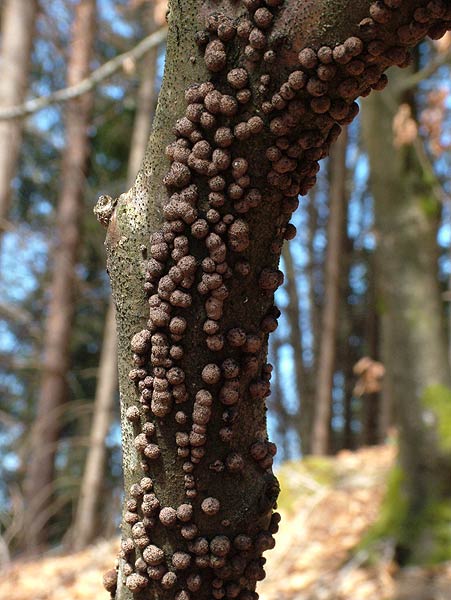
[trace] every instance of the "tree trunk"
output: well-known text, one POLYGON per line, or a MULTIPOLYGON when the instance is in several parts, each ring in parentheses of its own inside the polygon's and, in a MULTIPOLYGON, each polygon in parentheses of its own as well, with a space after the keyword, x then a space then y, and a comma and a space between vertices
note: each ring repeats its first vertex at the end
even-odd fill
POLYGON ((315 411, 313 425, 311 444, 312 454, 319 455, 327 454, 330 449, 330 425, 332 401, 333 378, 335 367, 340 289, 341 256, 343 241, 343 221, 345 217, 346 197, 346 168, 347 132, 345 128, 331 154, 330 161, 331 178, 330 183, 329 218, 327 232, 328 240, 325 269, 325 303, 323 308, 320 347, 317 374, 317 381, 314 407, 315 411))
MULTIPOLYGON (((81 486, 79 503, 71 536, 75 550, 82 549, 100 534, 96 526, 96 518, 99 505, 106 455, 105 443, 109 428, 118 386, 117 367, 117 347, 116 322, 113 302, 111 301, 107 310, 94 406, 93 411, 93 420, 87 457, 81 486)), ((155 91, 156 64, 158 48, 153 48, 142 61, 140 83, 137 95, 137 107, 132 134, 127 177, 128 185, 132 185, 143 159, 149 137, 156 96, 155 91)), ((150 33, 154 28, 151 19, 150 33)))
POLYGON ((107 313, 99 365, 98 380, 93 409, 93 414, 88 451, 80 489, 80 493, 74 525, 71 534, 73 550, 79 550, 83 548, 99 535, 96 519, 100 493, 104 476, 104 469, 106 453, 105 441, 110 426, 114 400, 117 390, 117 348, 115 327, 116 323, 114 309, 114 305, 110 304, 107 313))
MULTIPOLYGON (((373 64, 353 81, 340 70, 327 85, 307 75, 317 62, 312 51, 302 49, 348 40, 335 54, 339 60, 361 53, 365 44, 349 35, 382 36, 387 46, 419 40, 419 31, 393 33, 410 20, 418 2, 406 2, 402 11, 372 10, 378 20, 391 16, 390 27, 368 22, 370 2, 331 4, 326 0, 309 3, 269 1, 272 11, 254 12, 256 2, 186 0, 170 4, 166 74, 146 159, 133 188, 117 200, 102 196, 96 208, 99 218, 107 224, 108 265, 117 309, 125 484, 122 545, 116 590, 114 573, 108 572, 104 582, 118 600, 136 597, 148 600, 224 597, 255 598, 255 583, 264 576, 262 552, 272 546, 278 518, 272 515, 279 486, 270 469, 275 448, 266 438, 265 405, 270 369, 266 364, 267 336, 276 326, 277 311, 273 306, 273 291, 283 280, 277 269, 283 238, 293 235, 286 223, 298 200, 315 182, 318 158, 325 155, 340 129, 334 121, 349 122, 357 112, 352 100, 370 85, 380 87, 386 62, 363 55, 373 64), (324 115, 331 97, 334 101, 331 116, 324 115), (202 31, 207 16, 210 33, 202 31), (195 82, 204 82, 204 86, 187 88, 195 82), (234 38, 236 18, 241 20, 234 38)), ((328 61, 331 49, 319 53, 328 61)), ((362 64, 348 66, 356 73, 362 64)))
POLYGON ((296 417, 298 425, 297 429, 300 435, 300 442, 303 455, 310 454, 310 435, 311 431, 313 407, 310 375, 305 367, 303 345, 301 326, 301 319, 299 301, 293 257, 289 247, 285 246, 283 250, 283 257, 287 282, 286 290, 288 295, 289 301, 286 312, 289 329, 289 340, 293 350, 295 377, 295 382, 296 396, 298 404, 298 413, 296 417))
MULTIPOLYGON (((9 107, 22 103, 25 97, 36 14, 36 0, 5 0, 2 7, 1 19, 0 48, 0 107, 4 108, 9 107)), ((8 218, 11 196, 11 183, 16 171, 22 136, 22 120, 17 120, 0 122, 0 138, 2 142, 0 149, 0 238, 8 226, 8 218)))
POLYGON ((402 102, 405 111, 410 106, 414 115, 413 94, 409 91, 402 91, 403 83, 409 75, 408 71, 393 73, 394 87, 379 97, 370 98, 364 109, 364 131, 372 172, 371 187, 374 195, 377 239, 377 266, 380 300, 384 312, 382 322, 384 342, 383 355, 389 388, 392 392, 400 439, 400 459, 396 474, 396 487, 387 499, 389 515, 393 515, 395 530, 389 535, 397 541, 398 561, 431 562, 449 556, 451 544, 448 516, 451 508, 451 488, 449 484, 451 471, 450 438, 445 435, 451 415, 451 391, 444 314, 438 282, 438 254, 436 240, 440 208, 414 149, 418 139, 405 139, 396 145, 393 128, 394 119, 402 102))
MULTIPOLYGON (((43 369, 38 401, 36 418, 31 435, 30 458, 25 481, 25 489, 27 508, 26 544, 29 551, 36 551, 38 547, 46 542, 46 526, 48 508, 52 500, 54 472, 54 460, 59 436, 61 409, 68 398, 67 377, 70 361, 70 340, 74 311, 74 300, 76 285, 75 270, 80 242, 81 217, 83 213, 83 196, 85 181, 85 170, 89 153, 88 127, 90 122, 92 99, 91 94, 69 102, 66 109, 66 146, 63 157, 60 200, 57 207, 56 226, 58 241, 53 254, 53 276, 50 288, 50 301, 45 328, 43 369)), ((95 0, 82 0, 76 5, 68 72, 68 85, 74 85, 88 75, 94 40, 96 7, 95 0)))
POLYGON ((282 386, 281 381, 282 377, 279 366, 279 357, 282 344, 282 341, 276 338, 272 340, 271 356, 274 360, 273 381, 271 394, 270 409, 274 417, 275 415, 277 422, 277 432, 279 447, 279 452, 281 460, 285 461, 290 459, 291 455, 288 434, 291 418, 287 411, 284 402, 282 386))
MULTIPOLYGON (((373 391, 365 394, 362 399, 363 405, 363 444, 369 446, 383 442, 387 432, 382 430, 380 391, 373 391)), ((368 302, 365 327, 365 337, 367 341, 368 351, 368 355, 372 360, 379 361, 379 320, 377 310, 377 300, 375 286, 375 272, 374 265, 368 266, 372 272, 370 276, 368 295, 368 302)))
POLYGON ((342 222, 343 231, 342 268, 343 273, 341 277, 340 294, 340 312, 339 316, 340 322, 338 337, 340 352, 336 362, 343 375, 343 434, 341 440, 341 448, 352 450, 355 446, 355 434, 353 425, 357 416, 354 409, 354 396, 353 391, 355 383, 353 368, 358 359, 355 354, 355 349, 350 343, 351 336, 356 333, 356 316, 354 312, 354 306, 349 303, 349 298, 352 291, 350 283, 350 275, 355 257, 354 240, 347 234, 348 220, 346 215, 342 222))

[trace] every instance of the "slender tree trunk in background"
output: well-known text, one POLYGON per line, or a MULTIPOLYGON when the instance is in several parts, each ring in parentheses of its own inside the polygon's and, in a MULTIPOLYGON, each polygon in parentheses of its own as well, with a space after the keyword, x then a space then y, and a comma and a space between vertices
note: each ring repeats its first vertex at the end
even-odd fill
MULTIPOLYGON (((372 392, 364 395, 362 399, 364 403, 363 420, 363 443, 368 446, 375 445, 383 441, 386 436, 382 433, 381 418, 381 396, 380 392, 372 392)), ((370 268, 372 273, 369 277, 368 304, 365 327, 365 339, 367 340, 368 352, 368 356, 375 361, 379 361, 379 320, 376 307, 377 303, 375 280, 377 275, 373 264, 370 268)))
MULTIPOLYGON (((145 152, 149 139, 156 100, 155 84, 158 53, 158 47, 150 50, 141 63, 140 70, 141 75, 140 79, 140 83, 137 95, 137 110, 135 115, 131 143, 127 177, 129 186, 132 185, 142 163, 145 152)), ((149 31, 150 34, 155 28, 152 21, 149 31)))
POLYGON ((353 306, 349 302, 349 297, 352 292, 350 288, 350 274, 355 257, 355 253, 353 240, 348 234, 348 218, 345 214, 342 224, 343 230, 342 271, 340 290, 339 315, 340 324, 339 329, 339 344, 340 352, 337 358, 337 368, 341 369, 344 380, 343 417, 344 421, 343 425, 342 448, 347 449, 353 449, 355 445, 355 437, 352 426, 354 418, 353 401, 353 393, 355 378, 353 367, 356 361, 354 350, 350 343, 351 336, 355 333, 356 319, 353 313, 353 306))
POLYGON ((116 323, 115 318, 114 307, 111 303, 108 308, 100 358, 98 376, 98 381, 93 409, 93 414, 88 451, 80 489, 79 500, 71 537, 71 544, 75 551, 83 548, 99 535, 96 519, 100 493, 104 476, 104 470, 106 454, 106 437, 110 426, 114 400, 117 392, 117 347, 115 331, 116 323))
MULTIPOLYGON (((53 253, 53 277, 50 287, 50 300, 44 338, 42 377, 35 421, 31 435, 30 458, 25 480, 25 491, 27 506, 26 543, 29 551, 36 551, 39 546, 46 543, 45 516, 52 499, 54 475, 54 461, 60 429, 60 418, 61 408, 68 399, 67 377, 70 361, 70 341, 74 312, 74 302, 76 287, 76 275, 75 271, 81 238, 81 218, 84 210, 83 197, 85 182, 85 171, 89 154, 88 130, 92 104, 92 95, 86 95, 66 104, 66 145, 63 156, 61 182, 61 193, 57 208, 56 227, 58 242, 53 253)), ((94 0, 80 0, 75 9, 71 48, 67 74, 68 85, 74 85, 89 74, 94 41, 96 4, 94 0)))
MULTIPOLYGON (((381 440, 385 440, 391 428, 395 423, 395 403, 394 399, 395 395, 395 391, 394 387, 395 383, 386 371, 382 384, 380 403, 380 434, 381 440)), ((394 347, 390 339, 391 333, 389 323, 388 315, 383 313, 379 315, 380 325, 380 339, 381 357, 383 361, 390 355, 390 347, 394 347)))
MULTIPOLYGON (((118 600, 130 600, 134 595, 149 600, 208 600, 214 596, 254 600, 256 582, 264 577, 262 553, 272 546, 278 518, 272 513, 279 488, 270 468, 275 447, 267 441, 265 396, 268 392, 267 335, 276 326, 277 310, 273 308, 274 290, 283 281, 277 269, 283 238, 292 236, 286 222, 297 205, 298 192, 305 194, 316 181, 317 159, 326 154, 340 128, 333 121, 350 122, 357 111, 351 100, 370 86, 381 87, 387 61, 364 53, 365 44, 351 36, 381 37, 386 48, 415 42, 426 34, 426 28, 402 29, 420 3, 406 0, 401 12, 372 7, 378 21, 390 19, 390 25, 377 25, 369 19, 370 1, 330 4, 329 0, 269 2, 272 11, 254 12, 255 2, 186 0, 170 3, 166 73, 152 136, 142 169, 132 189, 117 200, 102 196, 96 208, 99 219, 108 224, 108 264, 117 311, 125 487, 122 545, 116 589, 114 573, 108 573, 104 582, 118 600), (349 82, 348 72, 329 73, 327 86, 311 74, 318 61, 306 47, 335 46, 336 41, 348 42, 334 53, 340 61, 362 53, 367 70, 349 82), (297 96, 303 103, 291 103, 289 112, 283 109, 297 96), (333 98, 332 116, 323 114, 333 98), (186 100, 183 92, 196 81, 206 85, 187 89, 186 100), (207 16, 210 34, 202 31, 207 16), (234 23, 242 21, 234 38, 234 23), (232 70, 242 64, 247 72, 232 70)), ((354 63, 350 68, 355 74, 362 65, 354 63)))
POLYGON ((316 371, 318 359, 319 338, 320 324, 320 314, 321 310, 316 299, 316 272, 317 268, 315 258, 314 241, 317 230, 318 222, 318 213, 316 205, 316 188, 309 193, 307 212, 308 212, 308 241, 307 245, 308 251, 308 263, 306 267, 306 273, 308 280, 308 291, 310 318, 310 325, 313 339, 312 348, 313 359, 312 377, 316 378, 316 371))
POLYGON ((295 269, 292 253, 288 245, 283 248, 283 256, 287 281, 286 290, 288 295, 289 301, 286 312, 289 328, 289 342, 292 347, 294 356, 295 382, 296 396, 299 408, 296 418, 299 425, 298 430, 300 434, 301 448, 304 455, 310 453, 310 436, 312 420, 313 404, 312 392, 308 373, 305 367, 303 343, 302 337, 299 298, 297 287, 295 269))
POLYGON ((273 384, 271 394, 271 409, 277 420, 277 427, 278 439, 280 440, 279 451, 281 445, 281 460, 288 460, 290 457, 290 451, 288 443, 288 438, 287 434, 291 420, 290 416, 287 412, 284 402, 282 385, 281 384, 282 377, 280 367, 280 361, 279 357, 282 344, 282 340, 276 339, 272 345, 272 355, 274 359, 273 384))
MULTIPOLYGON (((71 538, 75 550, 82 549, 101 533, 96 527, 96 520, 103 480, 106 456, 106 438, 110 426, 113 409, 118 389, 117 360, 117 341, 114 305, 111 299, 107 312, 99 368, 99 372, 93 411, 93 419, 89 446, 80 491, 80 496, 71 538)), ((156 97, 155 90, 156 68, 158 48, 153 48, 140 63, 141 78, 137 94, 137 105, 132 134, 127 174, 128 185, 131 186, 141 165, 149 138, 156 97)), ((149 34, 155 29, 153 17, 153 7, 149 9, 149 34)))
POLYGON ((322 316, 321 334, 314 408, 314 416, 311 443, 311 452, 316 455, 323 455, 328 453, 330 449, 330 425, 332 401, 333 377, 335 368, 340 290, 340 281, 343 239, 343 221, 345 217, 346 199, 346 174, 347 128, 339 137, 335 147, 331 153, 330 162, 331 175, 330 182, 329 217, 327 231, 328 242, 326 255, 325 274, 325 301, 322 316))
MULTIPOLYGON (((451 508, 451 459, 448 423, 451 417, 451 393, 444 312, 438 282, 438 253, 436 240, 440 208, 416 155, 415 140, 404 139, 395 146, 392 124, 402 101, 415 112, 412 102, 413 93, 400 91, 411 70, 394 72, 392 76, 394 86, 382 95, 370 98, 364 105, 364 129, 372 173, 383 173, 383 178, 372 178, 371 185, 375 200, 375 213, 377 237, 377 265, 384 343, 382 348, 388 383, 392 392, 400 439, 400 456, 397 475, 398 491, 388 499, 398 529, 389 535, 397 540, 398 560, 420 562, 449 557, 451 545, 449 530, 449 515, 451 508)), ((406 135, 405 128, 397 134, 406 135)))
MULTIPOLYGON (((37 12, 35 0, 4 0, 1 7, 0 58, 0 107, 5 108, 19 104, 24 101, 26 91, 35 21, 37 12)), ((22 136, 22 128, 23 124, 21 120, 0 122, 0 138, 2 142, 0 146, 0 244, 2 234, 8 227, 8 217, 11 199, 11 183, 16 171, 22 136)))

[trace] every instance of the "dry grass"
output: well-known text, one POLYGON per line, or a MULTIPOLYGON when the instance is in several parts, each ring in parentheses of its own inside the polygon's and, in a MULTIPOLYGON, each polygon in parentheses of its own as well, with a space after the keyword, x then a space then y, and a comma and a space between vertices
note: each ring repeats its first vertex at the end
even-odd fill
MULTIPOLYGON (((350 554, 377 516, 387 474, 394 458, 394 450, 391 446, 361 450, 355 453, 343 452, 324 465, 310 465, 291 463, 282 468, 282 480, 286 481, 286 497, 290 498, 277 539, 277 548, 268 554, 267 570, 268 578, 258 586, 261 600, 449 600, 451 596, 451 565, 429 570, 415 568, 398 572, 388 551, 375 566, 366 566, 365 556, 350 554)), ((101 574, 113 565, 119 541, 102 541, 78 554, 45 557, 38 561, 26 563, 18 560, 4 571, 0 579, 0 599, 11 600, 77 600, 108 599, 108 594, 102 589, 101 574)))

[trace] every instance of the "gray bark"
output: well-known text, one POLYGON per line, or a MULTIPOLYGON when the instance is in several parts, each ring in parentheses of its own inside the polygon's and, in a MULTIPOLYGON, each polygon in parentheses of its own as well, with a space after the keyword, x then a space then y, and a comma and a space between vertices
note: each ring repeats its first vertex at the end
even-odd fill
MULTIPOLYGON (((262 101, 276 91, 298 67, 298 52, 307 46, 333 45, 359 33, 367 39, 368 19, 370 3, 288 2, 274 9, 274 21, 265 41, 277 51, 277 62, 263 65, 259 53, 248 47, 247 56, 259 60, 254 64, 243 59, 243 45, 237 38, 227 44, 228 67, 246 66, 253 101, 239 109, 239 115, 230 119, 232 125, 253 116, 263 116, 263 131, 246 141, 234 140, 231 147, 233 159, 244 156, 248 161, 252 188, 262 190, 262 202, 252 202, 252 209, 237 216, 235 204, 229 198, 219 212, 247 220, 250 244, 244 254, 249 264, 248 276, 238 276, 243 269, 233 269, 225 280, 228 296, 216 317, 220 331, 227 335, 224 350, 208 350, 202 326, 206 317, 205 298, 196 287, 188 289, 191 296, 190 308, 166 309, 187 319, 187 326, 181 340, 178 335, 170 341, 183 346, 184 357, 176 362, 184 371, 188 398, 163 417, 158 416, 161 406, 147 403, 128 376, 131 368, 144 363, 149 368, 149 351, 153 367, 166 351, 166 338, 154 337, 149 350, 145 329, 150 310, 144 290, 144 276, 150 251, 163 262, 163 274, 169 268, 156 243, 160 229, 170 241, 171 225, 165 222, 168 191, 162 182, 171 164, 164 156, 165 145, 174 140, 173 126, 186 110, 184 90, 195 82, 213 81, 218 89, 233 95, 220 66, 224 56, 220 45, 207 48, 208 62, 215 74, 209 72, 195 43, 195 33, 204 27, 204 17, 219 10, 234 19, 249 14, 244 3, 190 0, 170 3, 166 74, 146 159, 133 188, 113 203, 102 197, 97 210, 105 221, 112 209, 107 238, 108 262, 118 316, 119 360, 126 500, 116 600, 128 600, 134 595, 143 599, 209 599, 214 596, 239 594, 240 600, 255 599, 253 588, 263 575, 261 553, 273 543, 270 535, 277 527, 272 515, 278 488, 269 464, 273 448, 266 440, 265 407, 268 373, 266 365, 267 332, 274 326, 273 290, 281 280, 276 270, 289 216, 296 206, 298 189, 303 193, 315 182, 316 156, 327 151, 332 138, 327 138, 334 121, 308 109, 290 127, 265 116, 262 101), (306 131, 321 127, 320 151, 312 151, 296 163, 298 172, 280 178, 265 153, 279 138, 286 136, 290 146, 306 131), (161 512, 152 520, 143 522, 142 493, 152 485, 141 477, 151 474, 153 490, 161 507, 176 509, 189 501, 193 506, 193 522, 201 539, 193 547, 181 534, 180 524, 167 528, 161 524, 172 511, 161 512), (208 389, 213 397, 203 458, 190 435, 187 453, 176 441, 176 432, 190 434, 192 412, 198 413, 194 399, 200 389, 208 389), (177 583, 170 591, 147 577, 140 546, 150 543, 164 551, 163 567, 176 571, 177 583), (205 365, 222 364, 225 358, 234 358, 241 370, 237 383, 239 401, 231 407, 220 402, 233 397, 223 395, 213 374, 220 373, 213 367, 203 372, 205 365), (157 428, 151 443, 157 443, 161 455, 155 460, 145 460, 134 444, 134 438, 153 427, 157 428), (220 513, 208 517, 201 506, 205 498, 217 498, 220 513), (243 328, 247 346, 241 350, 235 343, 239 336, 227 336, 231 328, 243 328), (240 533, 253 539, 251 550, 239 550, 240 533), (239 474, 226 467, 233 452, 233 463, 244 466, 239 474), (227 560, 220 556, 219 542, 226 548, 233 541, 227 560), (132 342, 139 355, 133 359, 129 342, 141 329, 143 333, 132 342), (202 578, 201 588, 194 591, 193 577, 198 572, 202 578), (189 470, 194 470, 194 480, 185 479, 184 459, 189 470), (190 565, 187 570, 180 569, 181 552, 190 565), (266 79, 259 76, 270 74, 270 90, 264 89, 266 79), (242 350, 254 349, 248 362, 242 350), (138 520, 138 524, 131 533, 131 522, 138 520), (200 545, 210 554, 207 561, 200 545), (213 579, 219 590, 212 590, 213 579)), ((375 58, 375 68, 360 79, 337 88, 336 81, 328 86, 331 98, 346 94, 349 102, 372 83, 376 86, 387 63, 375 58)), ((411 18, 418 3, 413 1, 390 14, 390 25, 375 26, 375 35, 381 35, 389 46, 397 42, 394 31, 411 18)), ((202 241, 193 236, 189 227, 182 225, 190 251, 197 261, 196 284, 200 282, 200 263, 209 255, 202 241)), ((206 177, 193 172, 192 177, 199 190, 198 213, 203 217, 208 212, 206 177)), ((152 310, 149 327, 167 335, 164 312, 152 310)), ((241 255, 226 236, 226 263, 233 268, 241 255)), ((163 381, 158 381, 158 393, 151 392, 153 402, 162 398, 163 381)), ((157 451, 142 437, 138 437, 138 447, 144 442, 149 453, 157 451)), ((348 106, 343 122, 350 121, 356 108, 348 106)), ((261 34, 254 32, 252 44, 263 44, 261 34)), ((105 584, 114 591, 113 574, 109 573, 105 584)), ((300 143, 312 150, 310 135, 300 143)), ((219 125, 229 124, 228 118, 217 116, 219 125)), ((212 142, 214 133, 199 129, 212 142)), ((166 181, 171 188, 178 180, 172 176, 166 181)), ((414 43, 427 32, 423 27, 421 37, 416 29, 414 43)), ((353 48, 360 43, 353 39, 347 45, 353 48)), ((308 88, 316 94, 315 79, 308 88)), ((162 371, 158 370, 156 380, 164 379, 162 371)), ((142 381, 149 391, 152 381, 142 381)), ((144 375, 133 371, 134 380, 144 375)), ((146 512, 151 498, 145 498, 146 512)), ((143 552, 148 557, 151 547, 143 552)), ((252 122, 259 129, 259 120, 252 122)))

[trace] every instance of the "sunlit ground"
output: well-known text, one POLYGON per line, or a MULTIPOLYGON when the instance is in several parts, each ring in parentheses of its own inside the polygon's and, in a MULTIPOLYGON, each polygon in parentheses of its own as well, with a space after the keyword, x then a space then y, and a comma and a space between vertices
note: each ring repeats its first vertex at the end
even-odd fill
MULTIPOLYGON (((377 517, 388 471, 394 458, 394 447, 385 446, 355 452, 341 452, 337 458, 310 459, 305 463, 294 462, 283 465, 279 473, 283 489, 280 499, 280 507, 283 517, 275 551, 268 552, 267 579, 259 585, 260 600, 449 600, 451 587, 451 564, 428 570, 416 568, 399 571, 394 565, 390 548, 385 548, 378 562, 370 565, 366 552, 352 552, 377 517)), ((0 598, 11 600, 89 600, 108 597, 101 584, 102 573, 113 566, 119 540, 101 541, 83 552, 74 555, 48 556, 37 562, 24 563, 19 560, 11 565, 3 572, 0 582, 0 598)))

